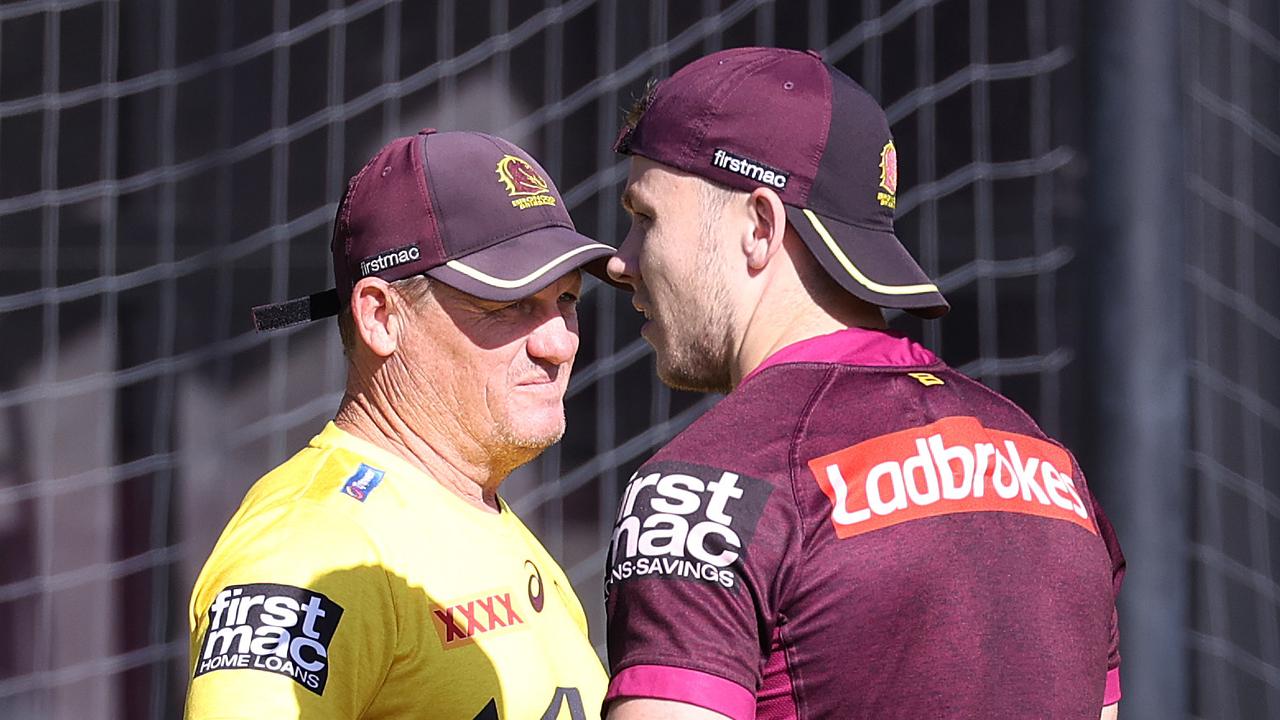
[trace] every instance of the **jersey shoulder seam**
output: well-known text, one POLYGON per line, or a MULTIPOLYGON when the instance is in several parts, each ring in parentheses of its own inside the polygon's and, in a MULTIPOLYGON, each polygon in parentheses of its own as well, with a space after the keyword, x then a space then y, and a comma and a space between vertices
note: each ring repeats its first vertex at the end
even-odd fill
MULTIPOLYGON (((797 489, 798 475, 797 471, 800 466, 799 454, 800 438, 807 430, 812 410, 834 381, 836 373, 836 366, 827 369, 822 378, 813 388, 800 413, 792 430, 789 442, 787 463, 788 467, 788 480, 792 503, 792 508, 795 513, 800 532, 801 558, 806 557, 809 534, 804 515, 800 510, 801 506, 797 489)), ((780 606, 786 605, 780 602, 780 606)))

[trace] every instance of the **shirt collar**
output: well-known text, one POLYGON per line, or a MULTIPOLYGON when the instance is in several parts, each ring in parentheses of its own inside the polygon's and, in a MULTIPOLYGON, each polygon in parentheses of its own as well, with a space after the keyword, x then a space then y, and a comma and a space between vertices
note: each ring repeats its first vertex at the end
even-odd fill
POLYGON ((876 367, 913 367, 933 365, 940 361, 934 354, 899 331, 852 327, 831 333, 803 339, 777 350, 744 378, 744 382, 768 367, 786 363, 814 362, 876 367))

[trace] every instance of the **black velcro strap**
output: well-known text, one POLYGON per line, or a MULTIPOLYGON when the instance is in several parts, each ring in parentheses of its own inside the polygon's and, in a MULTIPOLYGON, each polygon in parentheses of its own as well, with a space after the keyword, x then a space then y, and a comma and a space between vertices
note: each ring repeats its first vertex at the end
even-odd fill
POLYGON ((336 288, 280 303, 258 306, 252 309, 253 320, 255 328, 258 332, 266 332, 337 315, 340 307, 336 288))

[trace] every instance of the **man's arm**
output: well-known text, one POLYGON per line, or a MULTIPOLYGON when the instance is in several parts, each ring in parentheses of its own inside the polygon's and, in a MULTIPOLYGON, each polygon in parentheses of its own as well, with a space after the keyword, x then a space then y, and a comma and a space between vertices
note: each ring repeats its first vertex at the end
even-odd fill
POLYGON ((1101 714, 1100 720, 1118 720, 1118 703, 1109 705, 1103 707, 1101 714))
MULTIPOLYGON (((612 704, 607 715, 607 720, 730 720, 727 716, 711 710, 680 702, 642 698, 621 700, 612 704)), ((1103 720, 1113 720, 1114 715, 1109 719, 1104 713, 1103 720)))
POLYGON ((235 552, 215 552, 201 574, 193 597, 191 674, 185 711, 187 720, 222 718, 254 718, 328 720, 356 717, 369 703, 392 658, 397 619, 386 572, 365 532, 343 516, 314 503, 296 503, 281 513, 259 513, 235 528, 235 552))

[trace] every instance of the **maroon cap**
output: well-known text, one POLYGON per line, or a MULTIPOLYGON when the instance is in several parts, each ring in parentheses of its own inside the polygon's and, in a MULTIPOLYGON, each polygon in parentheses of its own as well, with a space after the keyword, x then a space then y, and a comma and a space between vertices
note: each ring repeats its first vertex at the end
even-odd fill
POLYGON ((427 129, 389 142, 351 179, 337 210, 332 245, 336 289, 283 303, 253 308, 257 330, 270 330, 337 314, 349 301, 355 283, 369 275, 392 281, 425 274, 471 295, 498 301, 515 300, 538 292, 569 271, 582 267, 604 278, 604 263, 615 249, 577 233, 558 190, 541 167, 524 150, 500 138, 477 132, 443 132, 427 129))
POLYGON ((896 151, 884 112, 868 92, 842 72, 822 60, 820 54, 773 48, 742 48, 720 51, 692 62, 656 86, 652 100, 634 128, 624 128, 613 147, 617 152, 638 155, 746 192, 762 186, 773 188, 787 207, 789 221, 824 268, 850 293, 875 305, 903 309, 923 317, 939 317, 950 309, 941 293, 898 240, 893 229, 898 179, 896 151))

